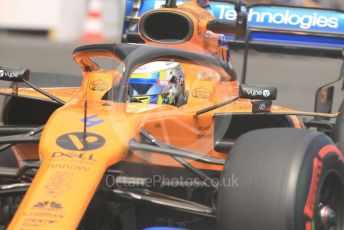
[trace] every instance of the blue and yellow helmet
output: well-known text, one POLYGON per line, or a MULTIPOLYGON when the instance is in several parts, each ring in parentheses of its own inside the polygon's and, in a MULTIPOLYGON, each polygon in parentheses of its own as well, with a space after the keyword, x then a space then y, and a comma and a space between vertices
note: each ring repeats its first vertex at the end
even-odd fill
POLYGON ((135 70, 131 76, 129 82, 129 97, 143 103, 158 104, 164 104, 177 105, 180 95, 184 94, 185 87, 184 86, 184 77, 182 69, 178 62, 156 61, 144 65, 135 70))

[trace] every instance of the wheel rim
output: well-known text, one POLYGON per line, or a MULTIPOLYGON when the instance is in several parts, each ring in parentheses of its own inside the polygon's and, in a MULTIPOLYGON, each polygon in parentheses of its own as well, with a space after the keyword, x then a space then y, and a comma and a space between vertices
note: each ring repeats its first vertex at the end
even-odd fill
POLYGON ((344 187, 342 182, 339 177, 336 173, 332 172, 326 176, 325 180, 320 188, 320 192, 318 198, 317 205, 317 209, 314 222, 313 223, 313 230, 317 229, 324 230, 341 230, 344 225, 344 187))

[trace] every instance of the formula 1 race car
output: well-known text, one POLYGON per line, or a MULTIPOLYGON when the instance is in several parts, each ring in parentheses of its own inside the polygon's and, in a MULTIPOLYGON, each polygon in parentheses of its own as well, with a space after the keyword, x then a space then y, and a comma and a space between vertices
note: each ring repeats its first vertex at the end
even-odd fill
MULTIPOLYGON (((344 12, 318 9, 296 8, 274 5, 253 5, 245 7, 234 3, 227 3, 236 12, 234 20, 215 19, 211 14, 192 1, 177 6, 175 1, 167 1, 162 8, 147 12, 140 19, 138 32, 145 44, 103 44, 87 45, 76 48, 73 53, 74 60, 80 65, 83 78, 80 86, 38 88, 30 79, 29 69, 0 67, 0 79, 12 83, 11 89, 0 89, 0 94, 5 96, 2 111, 1 142, 0 193, 0 222, 5 229, 140 229, 152 227, 173 227, 192 229, 307 229, 344 229, 344 117, 342 104, 339 113, 331 113, 334 87, 334 81, 322 87, 317 92, 315 113, 299 111, 272 105, 277 96, 277 88, 244 84, 246 71, 239 84, 230 60, 230 46, 245 48, 245 70, 250 47, 261 51, 283 52, 343 58, 344 36, 344 12), (15 156, 18 166, 10 165, 10 156, 15 156)), ((344 79, 344 66, 338 81, 344 79)))

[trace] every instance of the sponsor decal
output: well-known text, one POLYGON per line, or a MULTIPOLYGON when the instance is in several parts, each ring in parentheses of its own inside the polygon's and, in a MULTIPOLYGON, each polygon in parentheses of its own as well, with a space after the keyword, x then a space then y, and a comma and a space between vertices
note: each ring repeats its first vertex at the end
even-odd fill
POLYGON ((53 201, 44 201, 40 202, 37 202, 33 207, 34 209, 47 210, 57 210, 62 209, 62 205, 60 203, 53 201))
POLYGON ((207 126, 199 126, 198 128, 199 132, 196 137, 196 139, 210 138, 212 137, 212 133, 210 132, 208 132, 211 127, 211 125, 207 126))
POLYGON ((271 100, 275 100, 277 96, 277 88, 273 87, 258 86, 241 84, 239 87, 239 96, 248 99, 271 100))
POLYGON ((258 6, 250 9, 248 18, 249 26, 253 27, 257 26, 269 28, 269 27, 274 28, 294 30, 312 31, 325 32, 330 32, 339 33, 338 30, 344 26, 343 20, 344 18, 343 14, 333 11, 329 11, 308 9, 304 9, 281 7, 273 6, 275 7, 258 6))
POLYGON ((56 141, 57 145, 65 149, 77 151, 93 150, 97 149, 101 147, 105 144, 105 139, 101 136, 97 134, 93 133, 92 133, 73 132, 75 133, 68 133, 60 136, 56 141))
MULTIPOLYGON (((325 32, 343 33, 344 29, 344 17, 343 13, 338 12, 331 10, 317 10, 311 9, 295 8, 276 6, 257 6, 249 10, 248 17, 248 22, 249 26, 254 27, 276 28, 282 29, 310 31, 325 32)), ((234 21, 237 17, 237 13, 234 4, 218 3, 211 3, 215 18, 234 21)))
POLYGON ((41 227, 52 224, 56 222, 55 220, 46 219, 34 218, 25 218, 23 222, 24 227, 25 226, 34 227, 41 227))
POLYGON ((255 96, 261 96, 263 95, 265 97, 269 97, 270 95, 270 91, 268 90, 260 91, 262 90, 247 89, 246 92, 249 95, 254 97, 255 96))
POLYGON ((256 100, 251 102, 252 104, 252 112, 255 113, 265 112, 269 112, 271 111, 272 101, 268 101, 262 100, 264 101, 258 100, 256 100))
POLYGON ((203 87, 199 87, 201 88, 197 88, 193 90, 192 95, 195 98, 202 99, 209 98, 210 94, 210 91, 207 89, 203 87))
MULTIPOLYGON (((66 171, 57 171, 57 172, 52 175, 52 176, 48 178, 46 185, 44 187, 47 193, 53 197, 63 195, 63 193, 71 188, 71 183, 73 182, 74 178, 74 177, 73 173, 66 171)), ((56 164, 53 164, 49 166, 52 168, 56 168, 58 167, 53 167, 51 166, 56 166, 56 164)))
MULTIPOLYGON (((344 29, 344 17, 343 13, 338 12, 331 10, 317 10, 311 9, 295 8, 276 6, 257 6, 249 10, 248 17, 248 25, 251 27, 259 27, 292 30, 323 32, 343 33, 344 29)), ((223 4, 216 3, 212 3, 211 6, 213 10, 215 18, 234 21, 237 17, 237 13, 234 4, 222 3, 223 4)))
MULTIPOLYGON (((329 34, 344 35, 344 13, 333 10, 309 9, 277 6, 256 6, 250 9, 248 16, 248 27, 256 27, 265 29, 269 29, 276 32, 262 34, 258 33, 253 33, 252 40, 271 42, 291 44, 295 44, 295 42, 309 43, 313 46, 334 46, 342 47, 343 45, 342 39, 338 39, 334 40, 330 39, 319 39, 317 35, 310 37, 289 35, 291 36, 280 36, 280 31, 289 31, 308 32, 322 34, 329 34)), ((225 6, 225 5, 215 8, 211 8, 215 9, 214 13, 215 19, 236 20, 236 12, 233 4, 225 6)), ((219 38, 219 46, 224 46, 229 42, 236 39, 231 35, 226 35, 219 38)))
POLYGON ((259 110, 260 110, 264 111, 266 107, 267 106, 263 103, 261 104, 259 104, 259 110))
POLYGON ((33 206, 30 211, 23 212, 26 217, 23 224, 27 226, 36 227, 40 227, 55 223, 62 219, 64 216, 60 213, 62 209, 62 205, 60 203, 53 201, 40 201, 33 205, 33 206))
POLYGON ((14 72, 7 72, 3 70, 0 70, 0 78, 4 77, 9 78, 18 78, 19 74, 14 72))
POLYGON ((49 167, 54 169, 67 170, 71 171, 75 170, 80 171, 84 171, 86 172, 90 170, 90 167, 85 165, 81 165, 80 163, 65 163, 67 162, 62 163, 58 162, 58 163, 55 162, 51 164, 50 165, 49 167))
MULTIPOLYGON (((256 26, 268 28, 308 31, 325 32, 330 32, 344 34, 344 17, 343 13, 332 10, 311 9, 276 6, 256 6, 248 11, 248 24, 252 27, 256 26)), ((235 9, 235 4, 223 2, 210 2, 211 11, 215 18, 216 19, 223 19, 233 21, 237 19, 237 13, 235 9)), ((155 1, 144 1, 139 14, 140 16, 144 13, 150 10, 160 8, 166 2, 163 0, 157 0, 155 1)), ((178 0, 177 5, 186 1, 184 0, 178 0)), ((242 10, 246 11, 248 9, 244 8, 242 10)))
POLYGON ((89 84, 89 88, 94 91, 106 91, 109 87, 107 82, 101 79, 98 79, 93 81, 89 84))
POLYGON ((270 91, 268 90, 264 90, 263 93, 264 98, 265 97, 269 97, 270 95, 270 91))
POLYGON ((210 3, 210 5, 213 11, 214 17, 218 19, 232 20, 236 20, 237 16, 237 13, 235 9, 235 5, 234 4, 218 3, 210 3))
POLYGON ((32 210, 31 212, 25 213, 26 216, 33 217, 43 218, 45 219, 47 218, 52 221, 57 222, 58 220, 63 218, 63 215, 58 213, 57 211, 52 211, 50 210, 46 211, 42 211, 32 210))
POLYGON ((103 123, 104 121, 104 120, 100 118, 96 118, 99 116, 97 115, 93 115, 86 117, 86 119, 85 118, 80 119, 81 122, 85 122, 85 119, 86 121, 86 125, 89 129, 90 128, 99 124, 103 123))
POLYGON ((75 153, 71 152, 67 153, 61 152, 53 152, 52 154, 52 158, 62 159, 66 159, 70 160, 71 159, 75 159, 91 161, 96 161, 93 154, 83 153, 75 153))

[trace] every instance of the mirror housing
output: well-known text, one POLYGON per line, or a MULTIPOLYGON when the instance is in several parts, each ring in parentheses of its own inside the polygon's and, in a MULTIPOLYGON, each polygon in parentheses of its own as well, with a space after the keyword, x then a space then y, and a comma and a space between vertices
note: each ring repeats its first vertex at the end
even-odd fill
POLYGON ((241 84, 239 87, 239 97, 244 99, 259 100, 276 100, 277 96, 277 89, 276 87, 266 86, 255 85, 241 84))
POLYGON ((321 87, 317 90, 315 98, 315 112, 322 113, 331 113, 332 111, 333 102, 334 96, 335 86, 333 85, 328 85, 330 86, 321 87))
POLYGON ((237 25, 236 21, 232 21, 220 19, 215 19, 207 22, 207 30, 209 30, 215 33, 222 34, 236 34, 237 26, 237 25))
POLYGON ((237 13, 236 20, 228 20, 216 19, 208 22, 207 25, 207 30, 209 30, 215 33, 222 34, 227 34, 234 35, 237 39, 246 37, 247 28, 248 22, 248 13, 246 9, 247 7, 245 2, 237 1, 235 4, 235 10, 237 13))
POLYGON ((0 80, 15 82, 24 82, 24 80, 29 80, 30 71, 29 69, 19 68, 0 67, 0 80))
POLYGON ((247 19, 244 17, 238 17, 237 20, 233 21, 226 20, 220 19, 215 19, 207 22, 207 30, 211 31, 218 34, 227 34, 234 35, 239 38, 245 36, 246 32, 247 23, 247 19))

